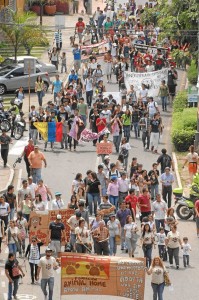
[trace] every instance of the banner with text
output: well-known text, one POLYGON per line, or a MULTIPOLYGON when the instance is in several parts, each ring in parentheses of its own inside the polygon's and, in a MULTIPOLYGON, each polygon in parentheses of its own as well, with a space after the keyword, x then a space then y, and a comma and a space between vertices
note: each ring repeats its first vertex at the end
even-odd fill
POLYGON ((168 68, 164 68, 164 69, 152 72, 141 73, 133 72, 124 72, 124 76, 125 84, 128 90, 130 89, 130 85, 133 85, 138 97, 141 86, 143 84, 144 84, 149 88, 148 92, 148 96, 154 96, 152 97, 158 96, 158 93, 160 85, 162 80, 165 80, 167 83, 168 73, 168 68))
POLYGON ((76 254, 66 253, 61 253, 61 295, 79 294, 98 295, 110 295, 130 298, 136 300, 144 300, 145 276, 145 258, 134 258, 130 259, 126 257, 112 257, 76 254))
POLYGON ((31 212, 30 216, 29 227, 30 225, 29 234, 29 238, 31 242, 32 236, 37 236, 39 240, 40 240, 45 244, 43 245, 48 245, 49 241, 49 226, 50 222, 56 221, 56 217, 58 213, 59 214, 63 217, 62 218, 61 220, 65 227, 66 237, 66 241, 64 238, 62 241, 62 245, 65 245, 66 242, 69 241, 70 233, 70 228, 68 224, 67 225, 67 221, 73 214, 74 216, 74 210, 72 209, 62 209, 58 210, 50 210, 47 212, 36 212, 38 211, 31 212))

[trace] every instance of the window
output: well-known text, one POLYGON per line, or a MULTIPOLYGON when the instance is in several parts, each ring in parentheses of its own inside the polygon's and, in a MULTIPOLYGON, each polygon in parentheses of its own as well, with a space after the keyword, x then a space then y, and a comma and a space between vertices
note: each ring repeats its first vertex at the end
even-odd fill
POLYGON ((12 75, 15 77, 25 76, 24 75, 24 69, 22 68, 18 68, 16 69, 12 72, 9 74, 12 75))

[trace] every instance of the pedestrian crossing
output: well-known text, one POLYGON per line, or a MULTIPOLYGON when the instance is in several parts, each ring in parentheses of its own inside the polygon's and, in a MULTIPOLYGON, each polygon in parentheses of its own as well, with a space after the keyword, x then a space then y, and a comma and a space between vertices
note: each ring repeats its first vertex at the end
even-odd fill
POLYGON ((20 156, 23 151, 25 146, 27 145, 28 141, 28 137, 23 137, 15 143, 11 149, 10 148, 9 155, 11 155, 20 156))

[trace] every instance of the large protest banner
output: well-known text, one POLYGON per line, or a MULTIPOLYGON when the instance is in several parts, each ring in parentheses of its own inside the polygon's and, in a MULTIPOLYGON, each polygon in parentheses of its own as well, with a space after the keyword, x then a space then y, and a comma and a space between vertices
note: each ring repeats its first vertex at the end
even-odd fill
POLYGON ((130 298, 136 300, 144 300, 145 276, 145 258, 134 258, 130 259, 126 257, 110 257, 79 254, 65 253, 61 253, 61 295, 79 294, 102 295, 110 295, 130 298))
POLYGON ((49 241, 49 226, 50 222, 55 221, 57 214, 60 214, 62 217, 62 222, 65 226, 66 236, 66 240, 62 239, 62 245, 65 245, 66 242, 69 241, 70 233, 70 228, 68 224, 67 225, 67 220, 74 214, 74 210, 72 209, 62 209, 58 210, 51 210, 43 212, 36 212, 38 211, 31 212, 30 216, 29 227, 30 225, 29 234, 29 238, 31 242, 32 236, 37 236, 39 240, 40 240, 45 244, 43 245, 48 245, 49 241))
POLYGON ((125 84, 128 91, 130 89, 130 85, 133 85, 138 97, 141 86, 143 83, 149 87, 148 96, 154 96, 152 97, 158 96, 158 93, 160 85, 162 80, 165 80, 167 83, 168 73, 168 68, 164 68, 164 69, 152 72, 146 72, 142 73, 134 72, 127 72, 129 71, 124 72, 124 78, 125 84))

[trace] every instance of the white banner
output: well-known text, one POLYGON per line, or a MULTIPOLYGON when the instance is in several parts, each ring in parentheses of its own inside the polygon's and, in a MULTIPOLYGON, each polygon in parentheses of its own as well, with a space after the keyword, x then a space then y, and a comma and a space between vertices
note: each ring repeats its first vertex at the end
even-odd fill
POLYGON ((158 71, 142 73, 132 72, 124 72, 124 76, 125 84, 128 90, 130 89, 130 85, 133 85, 138 97, 139 92, 141 89, 141 85, 144 84, 149 87, 148 96, 154 96, 152 97, 158 96, 158 93, 160 85, 162 80, 165 80, 167 83, 168 72, 168 68, 164 68, 164 69, 158 71))

